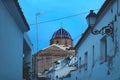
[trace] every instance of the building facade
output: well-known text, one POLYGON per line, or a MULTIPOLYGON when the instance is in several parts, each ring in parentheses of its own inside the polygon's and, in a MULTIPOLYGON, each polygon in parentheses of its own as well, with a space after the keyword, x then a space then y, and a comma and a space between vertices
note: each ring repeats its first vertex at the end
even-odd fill
POLYGON ((73 80, 75 79, 71 78, 72 74, 71 76, 71 72, 77 69, 77 64, 76 66, 78 59, 77 61, 77 57, 73 56, 69 56, 69 57, 62 59, 58 60, 56 64, 51 67, 47 72, 46 74, 48 79, 51 80, 73 80))
POLYGON ((41 53, 37 55, 39 56, 38 60, 39 58, 38 63, 38 70, 39 72, 37 73, 43 73, 45 71, 49 70, 50 67, 54 65, 57 60, 64 58, 69 54, 68 52, 61 49, 55 46, 50 46, 49 48, 45 49, 44 50, 40 52, 41 53))
POLYGON ((44 77, 43 74, 44 72, 49 70, 49 68, 53 66, 57 60, 65 58, 70 55, 74 55, 75 53, 75 51, 72 44, 72 39, 69 33, 69 31, 68 33, 65 29, 61 28, 60 29, 56 31, 53 35, 51 40, 50 41, 50 46, 49 46, 46 48, 40 51, 36 54, 33 55, 33 74, 36 74, 33 76, 37 75, 37 77, 44 77))
POLYGON ((26 61, 31 62, 31 55, 30 57, 31 53, 31 44, 29 39, 28 41, 28 36, 26 36, 26 33, 29 29, 29 27, 21 10, 17 0, 0 0, 0 12, 1 10, 0 15, 0 57, 1 55, 0 62, 0 80, 21 80, 23 79, 22 74, 23 76, 23 51, 26 57, 26 61), (29 59, 28 57, 29 55, 29 59))
MULTIPOLYGON (((120 22, 120 0, 106 0, 100 9, 97 14, 95 13, 91 10, 89 14, 86 18, 88 21, 88 27, 80 39, 75 47, 77 53, 76 54, 78 60, 76 69, 70 71, 69 76, 65 77, 65 72, 68 72, 64 70, 64 67, 62 68, 61 67, 56 69, 55 68, 49 72, 48 71, 48 76, 50 79, 51 80, 120 80, 120 71, 119 73, 120 65, 119 63, 120 59, 120 35, 119 37, 120 31, 120 26, 119 28, 120 22), (60 78, 61 75, 63 75, 64 73, 64 77, 60 78), (61 71, 62 74, 59 74, 59 72, 61 71), (60 69, 61 69, 60 71, 58 70, 60 69), (62 70, 63 69, 64 71, 62 71, 62 70)), ((71 64, 72 67, 75 64, 71 64)), ((71 69, 67 67, 66 69, 71 69)))
MULTIPOLYGON (((87 29, 78 43, 75 47, 77 54, 78 58, 78 62, 79 78, 78 76, 76 80, 120 80, 120 71, 119 73, 120 65, 119 63, 120 59, 120 35, 119 37, 120 31, 120 26, 119 28, 120 22, 120 0, 106 0, 104 4, 103 4, 101 8, 98 12, 99 13, 95 14, 92 10, 91 12, 86 18, 90 17, 92 13, 93 14, 97 15, 95 17, 94 15, 95 25, 94 23, 92 27, 89 23, 87 29)), ((93 18, 93 15, 92 16, 93 18)))

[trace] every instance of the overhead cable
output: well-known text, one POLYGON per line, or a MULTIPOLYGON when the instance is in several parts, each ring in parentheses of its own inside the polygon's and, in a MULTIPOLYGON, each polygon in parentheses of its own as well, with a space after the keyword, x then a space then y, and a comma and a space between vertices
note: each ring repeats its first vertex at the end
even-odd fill
MULTIPOLYGON (((83 12, 76 14, 72 15, 59 18, 50 20, 39 22, 38 23, 38 24, 49 23, 47 22, 52 22, 60 20, 69 18, 77 16, 84 14, 89 13, 88 10, 87 12, 83 12)), ((30 26, 35 25, 37 24, 35 23, 31 24, 30 25, 30 26)), ((99 9, 95 9, 94 11, 95 11, 99 9)))

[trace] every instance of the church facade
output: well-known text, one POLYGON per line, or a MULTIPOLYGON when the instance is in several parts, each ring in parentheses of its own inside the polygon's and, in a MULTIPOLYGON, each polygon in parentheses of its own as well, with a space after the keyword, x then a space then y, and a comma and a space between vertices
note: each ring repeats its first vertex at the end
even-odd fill
POLYGON ((61 28, 57 30, 53 35, 50 41, 50 46, 49 46, 46 48, 40 51, 36 54, 33 55, 33 72, 34 76, 41 77, 39 78, 44 78, 45 76, 43 74, 44 72, 50 69, 50 67, 51 67, 55 64, 57 60, 66 58, 71 55, 74 55, 75 53, 75 51, 73 47, 72 41, 73 41, 70 34, 65 29, 61 28))

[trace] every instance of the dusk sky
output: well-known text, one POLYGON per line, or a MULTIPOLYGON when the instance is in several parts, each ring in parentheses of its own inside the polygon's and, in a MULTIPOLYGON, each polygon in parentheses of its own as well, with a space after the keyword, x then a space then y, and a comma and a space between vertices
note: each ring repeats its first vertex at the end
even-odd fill
POLYGON ((87 27, 86 15, 90 14, 89 13, 89 10, 95 10, 96 14, 104 2, 106 0, 18 0, 21 7, 24 15, 30 27, 30 31, 28 32, 29 38, 30 36, 31 41, 33 44, 33 53, 35 53, 37 51, 36 42, 36 13, 40 12, 40 14, 41 15, 37 16, 38 20, 37 20, 39 24, 38 25, 38 40, 39 50, 43 49, 49 46, 50 44, 49 40, 50 40, 52 36, 55 31, 62 27, 70 33, 73 40, 74 47, 80 38, 82 33, 84 33, 84 32, 88 26, 87 27))

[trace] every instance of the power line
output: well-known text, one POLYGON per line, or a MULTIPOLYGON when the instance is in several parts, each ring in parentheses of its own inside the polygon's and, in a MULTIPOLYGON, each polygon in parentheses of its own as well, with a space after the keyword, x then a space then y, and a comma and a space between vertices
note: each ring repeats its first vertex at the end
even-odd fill
MULTIPOLYGON (((38 22, 38 24, 42 24, 50 22, 52 22, 60 20, 69 18, 77 16, 84 14, 89 13, 89 11, 85 12, 83 12, 76 14, 72 15, 59 18, 50 20, 45 21, 41 22, 38 22)), ((29 25, 33 26, 31 25, 36 25, 36 23, 34 23, 29 25)), ((98 10, 100 9, 96 9, 94 11, 98 10)))

